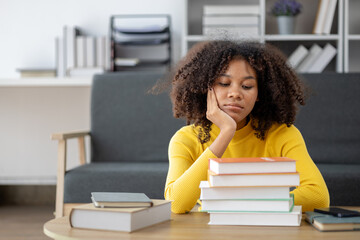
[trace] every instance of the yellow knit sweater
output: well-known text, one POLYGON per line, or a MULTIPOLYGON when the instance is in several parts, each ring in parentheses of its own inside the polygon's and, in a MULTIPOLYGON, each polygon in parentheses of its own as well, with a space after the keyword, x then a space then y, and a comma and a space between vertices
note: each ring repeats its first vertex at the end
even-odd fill
MULTIPOLYGON (((301 134, 295 126, 288 127, 284 124, 274 124, 269 131, 265 140, 260 140, 254 134, 254 130, 249 123, 245 127, 237 131, 222 157, 226 158, 245 157, 288 157, 297 160, 296 165, 297 170, 300 174, 300 185, 293 192, 295 200, 295 205, 302 205, 302 211, 311 211, 315 208, 328 207, 330 202, 328 190, 321 174, 309 155, 307 151, 305 143, 301 134)), ((181 128, 172 138, 169 145, 169 169, 167 177, 164 196, 168 200, 173 200, 172 209, 173 213, 184 213, 188 212, 195 206, 196 202, 200 195, 200 191, 199 187, 200 181, 207 180, 208 159, 217 157, 208 148, 216 138, 220 132, 219 128, 213 124, 210 134, 210 140, 204 144, 200 143, 197 137, 199 128, 192 125, 181 128)))

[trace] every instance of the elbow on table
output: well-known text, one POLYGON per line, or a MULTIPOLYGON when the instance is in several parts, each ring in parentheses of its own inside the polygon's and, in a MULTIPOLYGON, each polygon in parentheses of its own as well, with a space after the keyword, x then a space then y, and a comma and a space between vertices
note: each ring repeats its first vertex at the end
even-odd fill
POLYGON ((164 196, 166 200, 170 200, 172 201, 171 206, 171 210, 173 213, 180 214, 188 213, 191 209, 191 208, 189 209, 188 205, 181 196, 173 196, 170 194, 168 193, 171 192, 167 189, 166 188, 164 196))

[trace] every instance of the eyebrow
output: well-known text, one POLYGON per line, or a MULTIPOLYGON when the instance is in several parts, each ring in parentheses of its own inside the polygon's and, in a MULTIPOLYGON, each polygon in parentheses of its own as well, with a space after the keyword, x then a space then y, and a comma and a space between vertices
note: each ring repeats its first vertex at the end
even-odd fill
MULTIPOLYGON (((246 77, 242 79, 246 80, 251 79, 256 80, 256 78, 252 76, 246 76, 246 77)), ((231 75, 225 74, 227 73, 224 73, 220 74, 220 76, 225 77, 231 78, 231 75)))

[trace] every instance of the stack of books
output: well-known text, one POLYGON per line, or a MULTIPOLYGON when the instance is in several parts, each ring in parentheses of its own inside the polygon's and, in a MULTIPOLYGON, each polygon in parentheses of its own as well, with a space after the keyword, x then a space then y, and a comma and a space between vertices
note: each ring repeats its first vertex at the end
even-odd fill
POLYGON ((276 226, 299 226, 300 224, 302 215, 301 206, 294 206, 294 197, 290 193, 290 187, 299 185, 299 175, 296 171, 296 161, 285 157, 269 158, 223 158, 209 159, 209 166, 208 181, 203 181, 200 183, 201 193, 200 199, 202 203, 201 210, 210 213, 210 220, 209 224, 216 225, 253 225, 276 226))
POLYGON ((76 228, 88 229, 105 230, 131 232, 137 230, 159 223, 170 220, 171 216, 171 201, 165 200, 150 199, 143 193, 106 192, 93 192, 91 198, 93 203, 86 204, 78 206, 72 209, 69 218, 71 227, 76 228))
POLYGON ((259 36, 260 32, 260 26, 259 28, 260 20, 260 5, 204 5, 203 12, 203 35, 214 37, 218 36, 222 36, 225 34, 231 37, 238 38, 244 38, 255 37, 259 36))
POLYGON ((304 45, 299 45, 295 51, 289 56, 288 61, 291 66, 299 73, 319 73, 323 72, 326 67, 331 61, 335 56, 338 50, 328 42, 322 49, 318 44, 313 44, 308 50, 304 45))

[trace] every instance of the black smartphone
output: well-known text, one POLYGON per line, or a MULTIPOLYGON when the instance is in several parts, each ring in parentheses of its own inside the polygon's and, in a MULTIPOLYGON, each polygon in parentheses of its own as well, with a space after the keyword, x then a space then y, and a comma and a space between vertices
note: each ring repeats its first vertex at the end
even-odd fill
POLYGON ((315 207, 314 212, 317 212, 325 214, 332 215, 338 217, 351 217, 360 216, 360 212, 337 207, 331 207, 327 208, 316 208, 315 207))

